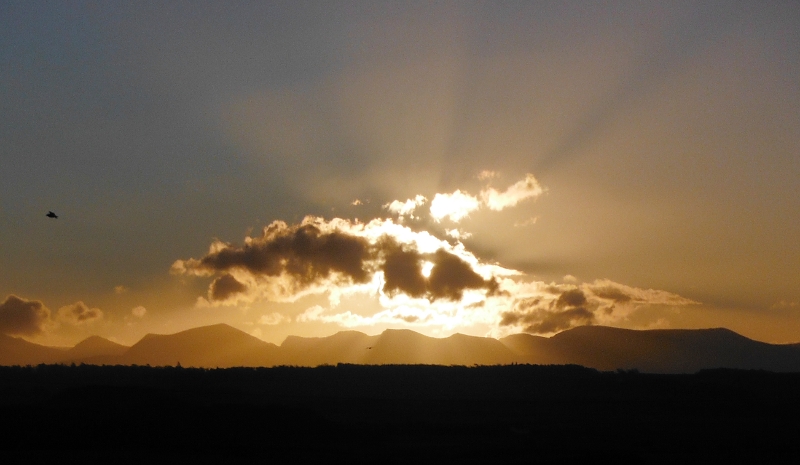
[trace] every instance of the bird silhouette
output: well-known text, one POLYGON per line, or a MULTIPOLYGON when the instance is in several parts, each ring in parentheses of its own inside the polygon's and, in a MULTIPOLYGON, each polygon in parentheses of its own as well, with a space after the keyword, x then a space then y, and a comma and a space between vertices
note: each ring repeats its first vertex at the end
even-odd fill
POLYGON ((50 211, 47 211, 49 212, 45 215, 49 218, 57 219, 58 217, 54 212, 50 211))

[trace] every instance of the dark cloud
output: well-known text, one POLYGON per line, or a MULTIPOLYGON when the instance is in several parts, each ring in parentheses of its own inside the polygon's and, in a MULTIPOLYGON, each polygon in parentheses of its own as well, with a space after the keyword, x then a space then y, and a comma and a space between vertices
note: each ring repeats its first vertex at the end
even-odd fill
POLYGON ((578 307, 559 312, 549 311, 542 311, 537 314, 537 321, 525 327, 523 331, 536 334, 545 333, 551 333, 568 329, 576 326, 587 325, 591 325, 594 321, 594 314, 590 311, 583 307, 578 307))
POLYGON ((422 265, 423 257, 417 250, 404 248, 393 241, 386 239, 380 243, 384 251, 384 262, 382 268, 385 280, 383 290, 386 294, 391 295, 401 292, 413 297, 423 297, 427 292, 427 285, 426 280, 422 273, 422 265))
POLYGON ((425 297, 434 300, 442 298, 455 301, 460 300, 463 296, 463 291, 467 289, 486 289, 491 293, 496 292, 498 286, 495 280, 486 280, 472 269, 471 265, 457 256, 442 249, 437 250, 434 254, 422 254, 413 248, 400 246, 387 239, 380 243, 384 260, 381 269, 384 273, 385 283, 383 289, 387 294, 392 295, 401 292, 413 297, 425 297), (422 272, 422 264, 424 260, 429 260, 433 266, 427 279, 422 272))
POLYGON ((592 293, 599 298, 611 300, 617 303, 627 303, 634 299, 621 289, 610 285, 604 286, 592 286, 591 289, 592 293))
POLYGON ((570 289, 563 292, 555 302, 555 307, 561 309, 571 307, 577 307, 586 305, 587 301, 585 295, 581 290, 577 289, 570 289))
POLYGON ((456 301, 462 299, 464 289, 487 289, 490 293, 494 293, 498 287, 495 280, 486 280, 473 270, 471 266, 460 258, 439 248, 434 255, 432 261, 434 265, 431 271, 428 281, 428 287, 432 299, 443 298, 456 301))
POLYGON ((209 292, 210 300, 225 300, 234 295, 248 291, 248 287, 228 273, 231 269, 248 273, 256 278, 287 277, 293 282, 289 288, 294 292, 332 278, 339 284, 368 282, 376 272, 382 271, 384 276, 383 292, 391 296, 400 293, 416 298, 460 300, 467 289, 486 289, 488 296, 501 294, 496 278, 486 279, 472 269, 472 265, 456 255, 442 248, 433 253, 422 253, 413 245, 399 243, 393 236, 385 235, 371 243, 366 238, 341 230, 328 228, 322 223, 305 223, 291 226, 276 221, 266 228, 262 237, 247 239, 242 247, 216 242, 207 256, 197 260, 178 261, 173 266, 173 272, 203 275, 222 274, 212 282, 209 292), (423 265, 426 261, 432 264, 429 276, 423 275, 423 265))
POLYGON ((231 275, 226 273, 213 281, 210 287, 209 295, 211 300, 218 301, 225 300, 234 295, 239 294, 247 290, 247 286, 237 280, 231 275))
POLYGON ((576 326, 593 324, 595 320, 593 310, 597 309, 597 305, 590 305, 584 293, 579 289, 568 289, 561 292, 557 299, 548 302, 540 298, 530 298, 517 301, 512 311, 504 312, 501 316, 500 326, 521 326, 525 332, 537 334, 552 333, 568 329, 576 326))
POLYGON ((0 333, 16 336, 32 336, 37 335, 43 332, 46 325, 50 319, 50 310, 45 307, 41 301, 26 300, 10 294, 0 306, 0 333))
POLYGON ((75 325, 78 325, 102 318, 103 314, 101 310, 97 308, 89 308, 83 301, 79 301, 74 304, 62 307, 58 310, 57 315, 58 320, 64 322, 75 325))
POLYGON ((335 273, 354 282, 361 283, 368 281, 368 274, 364 267, 364 263, 369 257, 369 244, 365 239, 338 231, 324 232, 314 224, 303 224, 290 227, 282 222, 274 222, 265 229, 262 237, 248 240, 243 247, 227 245, 207 255, 194 265, 198 269, 215 272, 223 272, 234 269, 244 270, 258 276, 276 276, 287 274, 299 283, 305 285, 331 276, 335 273))

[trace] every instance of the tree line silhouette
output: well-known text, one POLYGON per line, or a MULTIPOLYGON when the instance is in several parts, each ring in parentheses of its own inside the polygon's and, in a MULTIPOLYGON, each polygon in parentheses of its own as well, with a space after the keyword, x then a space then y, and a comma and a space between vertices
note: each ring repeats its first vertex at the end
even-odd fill
POLYGON ((133 366, 57 365, 0 367, 0 411, 6 427, 0 445, 6 454, 46 459, 81 458, 136 463, 158 457, 202 462, 250 463, 267 457, 276 462, 308 463, 336 458, 355 463, 484 463, 521 462, 560 463, 593 459, 633 459, 652 463, 725 458, 780 462, 799 457, 792 424, 800 412, 800 374, 734 370, 707 370, 689 375, 642 374, 630 369, 607 372, 571 365, 444 366, 410 365, 369 366, 340 364, 335 366, 213 369, 133 366))

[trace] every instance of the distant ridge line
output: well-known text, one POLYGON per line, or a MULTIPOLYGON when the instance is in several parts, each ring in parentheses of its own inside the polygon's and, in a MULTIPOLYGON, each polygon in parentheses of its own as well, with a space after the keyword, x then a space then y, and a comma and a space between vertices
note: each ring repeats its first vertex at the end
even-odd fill
POLYGON ((253 367, 334 365, 341 364, 370 365, 506 365, 515 364, 554 365, 578 365, 602 371, 627 370, 656 373, 694 373, 701 370, 721 368, 762 370, 780 372, 800 372, 800 344, 771 344, 750 339, 726 328, 633 330, 601 326, 583 326, 564 331, 549 338, 527 334, 517 334, 498 339, 455 334, 445 338, 432 338, 410 330, 388 330, 372 336, 356 331, 344 331, 325 337, 288 336, 280 346, 266 342, 224 323, 190 329, 172 334, 147 334, 130 348, 94 335, 68 349, 48 347, 0 334, 0 365, 22 365, 82 363, 100 365, 129 365, 219 367, 249 366, 253 367))

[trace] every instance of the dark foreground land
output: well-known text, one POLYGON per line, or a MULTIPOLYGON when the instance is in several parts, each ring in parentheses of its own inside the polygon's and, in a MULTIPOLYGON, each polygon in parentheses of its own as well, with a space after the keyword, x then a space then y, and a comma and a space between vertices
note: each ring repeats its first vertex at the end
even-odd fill
POLYGON ((338 460, 353 463, 600 463, 695 463, 725 460, 734 463, 799 463, 800 374, 710 369, 690 375, 661 375, 630 372, 601 372, 576 366, 541 366, 521 365, 484 367, 404 366, 356 366, 203 369, 102 366, 41 365, 34 367, 0 367, 1 456, 23 458, 28 462, 64 462, 71 458, 90 463, 287 463, 323 463, 338 460))

